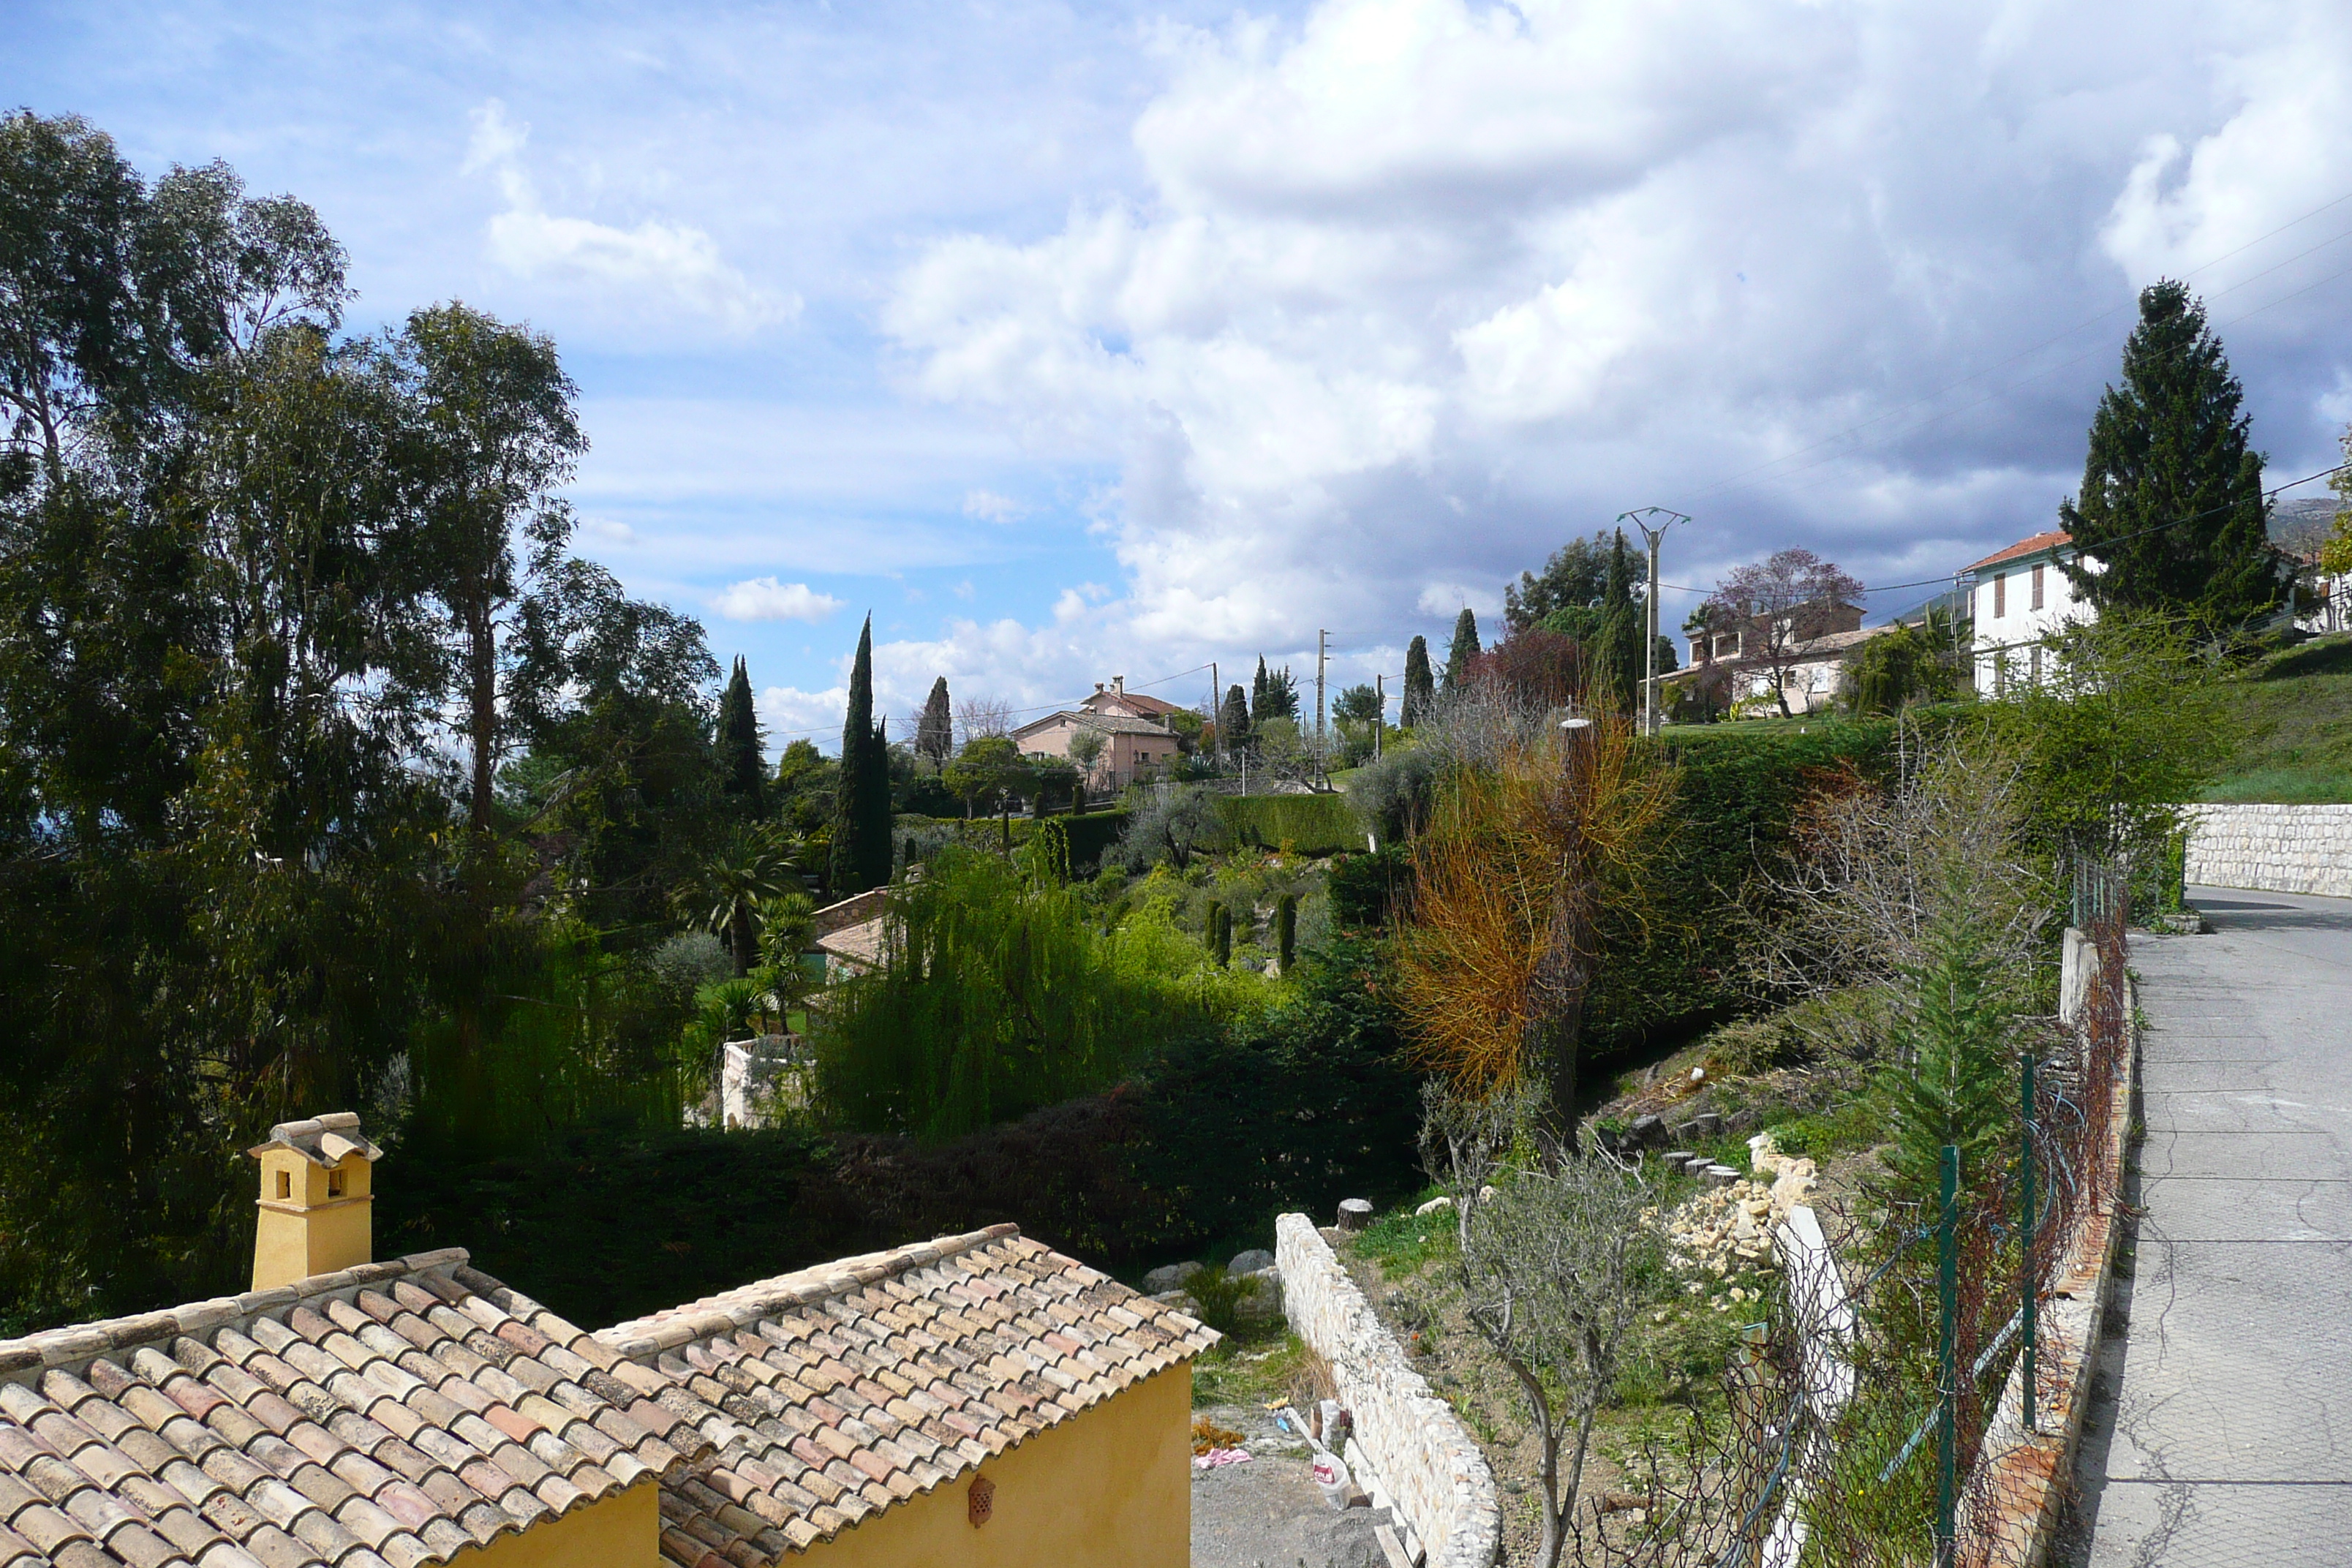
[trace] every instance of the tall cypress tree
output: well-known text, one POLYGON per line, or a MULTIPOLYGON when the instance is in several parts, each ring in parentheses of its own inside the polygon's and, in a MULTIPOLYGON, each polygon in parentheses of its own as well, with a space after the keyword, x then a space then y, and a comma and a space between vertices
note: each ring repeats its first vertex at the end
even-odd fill
POLYGON ((720 704, 718 726, 725 793, 736 799, 745 815, 755 818, 764 815, 765 769, 762 757, 763 747, 745 659, 738 655, 720 704))
POLYGON ((952 716, 947 679, 941 675, 935 681, 918 722, 915 742, 915 752, 942 766, 952 751, 952 716))
POLYGON ((1601 629, 1595 644, 1591 699, 1614 711, 1626 711, 1632 709, 1643 673, 1643 625, 1632 595, 1632 563, 1622 529, 1615 532, 1603 584, 1601 629))
POLYGON ((1468 664, 1481 650, 1475 613, 1465 605, 1460 612, 1445 663, 1445 689, 1450 693, 1458 692, 1467 677, 1468 664))
POLYGON ((2262 456, 2249 448, 2250 417, 2241 412, 2243 388, 2231 373, 2220 341, 2209 331, 2204 308, 2180 282, 2167 279, 2142 290, 2139 320, 2124 348, 2121 384, 2107 387, 2093 420, 2080 497, 2060 507, 2060 520, 2082 554, 2063 567, 2076 587, 2100 606, 2186 612, 2210 631, 2229 630, 2276 607, 2284 593, 2276 553, 2267 540, 2262 456))
POLYGON ((1412 728, 1428 713, 1434 702, 1434 686, 1426 637, 1416 634, 1410 641, 1407 650, 1399 722, 1404 728, 1412 728))
POLYGON ((1247 701, 1242 687, 1234 683, 1226 694, 1219 718, 1220 732, 1225 750, 1230 753, 1246 752, 1252 744, 1253 728, 1247 701))
POLYGON ((846 898, 888 882, 892 859, 890 795, 886 737, 873 720, 871 632, 870 614, 863 627, 854 661, 845 724, 828 874, 829 889, 834 899, 846 898))
POLYGON ((1265 715, 1265 697, 1268 680, 1267 668, 1263 654, 1258 658, 1250 693, 1250 710, 1254 721, 1265 715))

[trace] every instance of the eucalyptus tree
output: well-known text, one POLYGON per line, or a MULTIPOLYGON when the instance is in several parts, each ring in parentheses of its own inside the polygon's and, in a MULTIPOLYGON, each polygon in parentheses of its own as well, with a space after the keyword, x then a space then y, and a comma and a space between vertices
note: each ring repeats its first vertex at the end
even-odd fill
POLYGON ((438 631, 457 731, 466 744, 467 821, 477 837, 492 829, 497 765, 518 732, 509 691, 517 667, 510 635, 541 583, 562 570, 575 519, 559 492, 587 445, 573 407, 576 387, 562 370, 553 341, 456 302, 413 311, 390 345, 414 405, 413 436, 425 540, 425 574, 438 609, 438 631))

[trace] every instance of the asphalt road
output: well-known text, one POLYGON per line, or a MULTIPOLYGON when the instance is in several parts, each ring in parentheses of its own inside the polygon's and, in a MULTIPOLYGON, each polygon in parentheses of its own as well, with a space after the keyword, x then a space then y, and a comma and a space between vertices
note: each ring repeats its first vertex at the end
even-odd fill
POLYGON ((2352 1564, 2352 900, 2200 889, 2190 898, 2215 929, 2209 936, 2135 938, 2131 950, 2146 1020, 2137 1239, 2110 1331, 2077 1471, 2080 1522, 2072 1555, 2094 1568, 2199 1568, 2204 1564, 2352 1564))

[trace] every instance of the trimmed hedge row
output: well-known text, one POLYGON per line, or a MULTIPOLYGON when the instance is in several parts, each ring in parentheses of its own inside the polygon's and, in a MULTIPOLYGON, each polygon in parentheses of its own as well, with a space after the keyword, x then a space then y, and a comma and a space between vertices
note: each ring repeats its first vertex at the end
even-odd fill
POLYGON ((1673 840, 1660 866, 1644 930, 1632 923, 1610 934, 1586 1018, 1587 1049, 1603 1056, 1730 1016, 1748 1001, 1738 970, 1742 913, 1760 908, 1759 883, 1791 847, 1791 820, 1802 799, 1845 776, 1881 779, 1893 765, 1894 721, 1828 719, 1793 729, 1734 722, 1668 731, 1660 742, 1679 771, 1678 796, 1668 816, 1673 840))
POLYGON ((1365 846, 1365 831, 1342 794, 1233 795, 1217 797, 1218 810, 1238 844, 1272 850, 1287 842, 1300 854, 1321 856, 1360 849, 1365 846))

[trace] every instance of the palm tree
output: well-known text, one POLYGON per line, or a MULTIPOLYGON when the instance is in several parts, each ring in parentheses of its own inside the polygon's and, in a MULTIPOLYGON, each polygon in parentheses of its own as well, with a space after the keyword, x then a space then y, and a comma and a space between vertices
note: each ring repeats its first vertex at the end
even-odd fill
POLYGON ((726 942, 740 976, 747 973, 758 958, 759 910, 762 902, 803 889, 795 871, 802 847, 767 824, 740 826, 702 864, 696 880, 682 891, 680 902, 691 920, 726 942))

